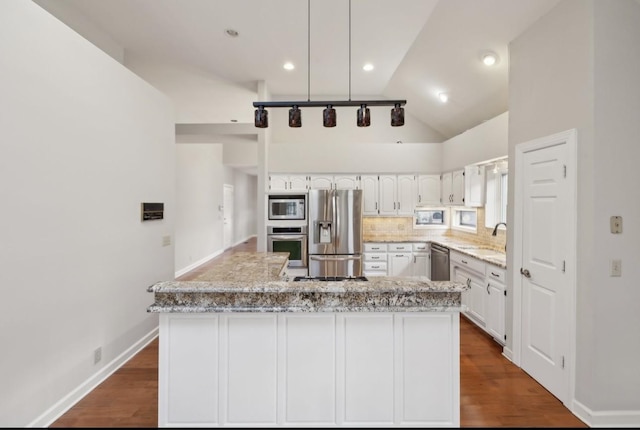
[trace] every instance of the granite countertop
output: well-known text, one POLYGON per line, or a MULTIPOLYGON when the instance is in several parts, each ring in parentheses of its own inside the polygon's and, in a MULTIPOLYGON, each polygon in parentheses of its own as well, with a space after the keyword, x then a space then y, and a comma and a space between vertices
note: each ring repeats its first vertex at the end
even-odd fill
POLYGON ((371 243, 410 243, 414 242, 425 243, 436 243, 446 247, 453 251, 457 251, 466 255, 497 266, 506 270, 506 253, 502 250, 483 244, 453 237, 447 236, 443 236, 436 238, 430 238, 410 236, 384 236, 373 239, 364 241, 371 243))
POLYGON ((469 288, 465 284, 449 281, 431 281, 425 277, 372 277, 366 282, 349 280, 345 281, 313 281, 297 282, 287 275, 288 253, 273 253, 246 252, 234 254, 213 269, 200 275, 191 281, 161 281, 149 287, 148 291, 154 293, 155 303, 148 307, 148 312, 329 312, 360 312, 461 311, 461 292, 469 288))

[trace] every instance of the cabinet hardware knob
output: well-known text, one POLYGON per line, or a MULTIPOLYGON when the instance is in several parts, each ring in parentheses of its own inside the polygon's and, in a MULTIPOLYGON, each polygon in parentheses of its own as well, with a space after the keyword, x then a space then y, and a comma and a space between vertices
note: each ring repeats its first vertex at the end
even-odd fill
POLYGON ((491 295, 490 294, 490 292, 489 288, 490 284, 488 283, 486 288, 487 292, 487 294, 491 295))
POLYGON ((491 272, 491 276, 492 275, 495 277, 499 277, 499 275, 493 272, 491 272))
POLYGON ((531 275, 528 269, 525 269, 521 268, 519 272, 527 278, 531 278, 531 275))

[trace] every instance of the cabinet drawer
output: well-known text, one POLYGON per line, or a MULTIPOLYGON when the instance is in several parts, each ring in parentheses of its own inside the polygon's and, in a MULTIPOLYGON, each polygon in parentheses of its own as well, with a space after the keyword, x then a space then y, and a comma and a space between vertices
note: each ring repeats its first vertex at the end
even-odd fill
POLYGON ((483 276, 485 275, 485 268, 486 264, 482 261, 466 255, 452 251, 450 253, 450 259, 452 264, 457 265, 461 267, 465 267, 469 269, 477 272, 483 276))
POLYGON ((385 252, 375 252, 373 253, 365 253, 364 256, 364 261, 371 261, 386 262, 387 260, 387 253, 385 252))
POLYGON ((364 270, 367 271, 381 271, 386 273, 387 269, 387 261, 379 262, 365 261, 364 264, 364 270))
POLYGON ((388 245, 388 251, 391 252, 411 252, 412 250, 412 244, 410 243, 394 243, 388 245))
POLYGON ((506 279, 506 271, 503 269, 499 267, 495 266, 491 264, 486 264, 486 275, 488 279, 491 279, 504 284, 506 279))
POLYGON ((387 250, 387 244, 381 243, 364 243, 364 252, 386 252, 387 250))
POLYGON ((422 252, 426 251, 430 249, 430 247, 428 243, 414 243, 413 246, 413 251, 416 252, 422 252))

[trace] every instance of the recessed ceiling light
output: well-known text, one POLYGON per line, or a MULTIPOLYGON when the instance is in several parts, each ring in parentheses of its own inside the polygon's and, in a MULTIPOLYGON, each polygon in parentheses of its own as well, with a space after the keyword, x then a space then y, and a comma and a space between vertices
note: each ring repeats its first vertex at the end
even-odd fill
POLYGON ((288 62, 283 65, 284 70, 285 69, 288 70, 292 70, 296 67, 290 62, 288 62))
POLYGON ((446 103, 448 100, 448 94, 442 92, 438 94, 438 98, 439 98, 441 102, 446 103))
POLYGON ((233 29, 226 29, 225 32, 228 36, 232 37, 236 37, 240 34, 235 30, 233 29))
POLYGON ((499 58, 498 55, 493 52, 488 51, 490 52, 485 52, 481 55, 481 59, 483 63, 487 66, 492 66, 498 63, 499 58))
POLYGON ((372 64, 368 63, 363 66, 363 70, 368 71, 370 71, 374 69, 374 66, 372 64))

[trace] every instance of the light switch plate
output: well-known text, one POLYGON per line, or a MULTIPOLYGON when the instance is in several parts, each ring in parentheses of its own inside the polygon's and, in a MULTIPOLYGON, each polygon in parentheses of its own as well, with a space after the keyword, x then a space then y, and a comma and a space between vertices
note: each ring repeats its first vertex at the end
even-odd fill
POLYGON ((611 233, 615 234, 619 234, 622 233, 622 217, 620 216, 611 216, 610 221, 610 225, 611 233))
POLYGON ((621 275, 621 260, 619 259, 613 259, 615 260, 611 260, 611 263, 610 276, 615 277, 620 277, 621 275))

